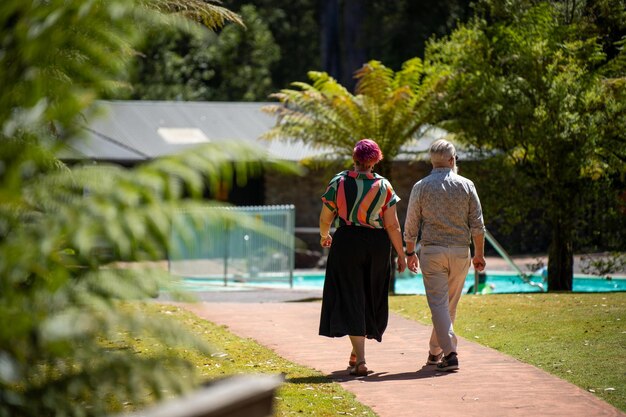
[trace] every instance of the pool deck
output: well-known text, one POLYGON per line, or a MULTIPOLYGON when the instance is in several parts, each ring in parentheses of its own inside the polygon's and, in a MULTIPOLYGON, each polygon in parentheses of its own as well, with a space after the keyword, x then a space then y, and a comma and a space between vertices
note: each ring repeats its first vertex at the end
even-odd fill
MULTIPOLYGON (((601 416, 617 416, 626 417, 624 413, 596 397, 591 393, 535 367, 466 339, 459 338, 459 352, 460 370, 456 372, 437 372, 434 366, 425 365, 430 327, 392 314, 382 343, 368 341, 366 346, 368 366, 374 372, 366 377, 351 377, 346 369, 350 346, 347 338, 325 338, 318 335, 321 290, 275 289, 250 289, 239 291, 212 291, 196 293, 201 302, 184 306, 199 316, 217 324, 226 326, 237 336, 253 339, 290 361, 316 369, 355 395, 358 401, 372 408, 377 415, 383 417, 397 417, 422 415, 447 417, 484 416, 570 416, 574 417, 601 416)), ((506 270, 504 265, 498 266, 499 259, 488 259, 488 264, 494 269, 506 270)), ((337 410, 338 414, 350 415, 350 410, 337 410)))

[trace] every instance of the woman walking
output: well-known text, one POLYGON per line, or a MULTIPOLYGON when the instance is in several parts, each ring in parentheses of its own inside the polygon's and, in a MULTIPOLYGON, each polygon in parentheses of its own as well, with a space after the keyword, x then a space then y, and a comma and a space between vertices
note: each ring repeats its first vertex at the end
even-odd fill
POLYGON ((319 334, 328 337, 342 337, 348 335, 352 345, 352 350, 349 361, 351 375, 364 376, 368 374, 365 357, 365 338, 381 341, 388 322, 388 289, 393 266, 392 245, 398 255, 397 270, 401 273, 406 267, 406 259, 403 249, 401 232, 396 210, 396 203, 400 200, 387 179, 373 172, 373 167, 384 157, 377 143, 369 139, 362 139, 355 145, 353 152, 354 169, 341 172, 334 176, 322 198, 323 203, 320 215, 320 246, 330 248, 327 262, 322 304, 319 334), (337 229, 332 237, 329 231, 334 220, 337 229))

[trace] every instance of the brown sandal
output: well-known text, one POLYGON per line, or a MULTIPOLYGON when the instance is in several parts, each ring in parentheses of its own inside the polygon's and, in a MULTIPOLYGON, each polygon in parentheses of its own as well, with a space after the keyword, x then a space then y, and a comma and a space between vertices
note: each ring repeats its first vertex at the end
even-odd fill
POLYGON ((366 365, 366 361, 362 361, 358 363, 350 370, 350 375, 357 376, 367 376, 368 374, 368 368, 364 365, 366 365))

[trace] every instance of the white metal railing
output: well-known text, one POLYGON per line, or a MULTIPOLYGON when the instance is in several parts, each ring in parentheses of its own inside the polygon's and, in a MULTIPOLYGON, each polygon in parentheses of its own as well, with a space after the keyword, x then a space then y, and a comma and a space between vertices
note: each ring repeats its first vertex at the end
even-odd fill
MULTIPOLYGON (((532 281, 529 274, 523 272, 514 262, 503 247, 499 243, 488 230, 485 230, 485 238, 494 248, 501 257, 517 272, 524 282, 532 286, 537 287, 543 291, 545 291, 545 288, 542 282, 538 282, 532 281)), ((479 280, 478 271, 476 271, 475 278, 475 292, 478 288, 479 280)))

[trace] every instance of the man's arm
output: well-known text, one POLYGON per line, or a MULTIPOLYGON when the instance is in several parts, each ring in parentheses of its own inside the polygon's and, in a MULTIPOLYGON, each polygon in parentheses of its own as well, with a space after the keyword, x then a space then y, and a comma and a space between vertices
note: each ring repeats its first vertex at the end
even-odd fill
POLYGON ((484 233, 480 234, 472 236, 474 244, 474 256, 472 260, 474 267, 477 271, 483 271, 486 265, 486 261, 484 257, 484 233))
POLYGON ((479 271, 483 271, 486 265, 486 262, 484 256, 484 247, 485 229, 481 204, 476 190, 472 182, 471 187, 469 214, 469 225, 474 245, 474 256, 472 261, 475 269, 479 271))

